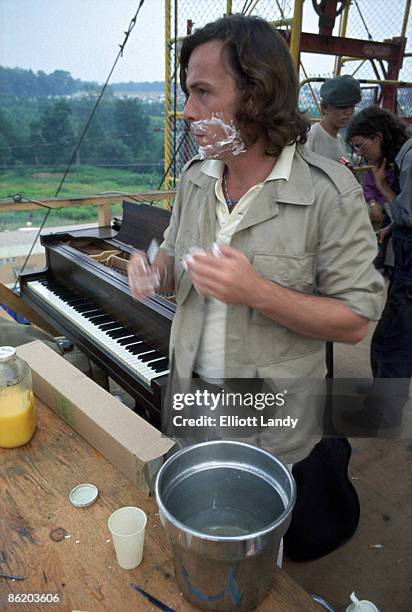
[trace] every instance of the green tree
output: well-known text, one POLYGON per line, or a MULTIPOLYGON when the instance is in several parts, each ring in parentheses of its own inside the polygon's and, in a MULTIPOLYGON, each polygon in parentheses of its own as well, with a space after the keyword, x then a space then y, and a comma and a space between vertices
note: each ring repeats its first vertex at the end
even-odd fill
POLYGON ((90 162, 112 164, 129 163, 133 162, 133 153, 130 147, 124 143, 120 138, 107 138, 106 140, 100 141, 96 144, 90 162))
POLYGON ((12 160, 12 154, 10 146, 8 142, 5 137, 1 134, 0 135, 0 164, 1 166, 6 165, 12 160))
MULTIPOLYGON (((96 162, 100 161, 100 157, 104 149, 103 143, 107 144, 107 140, 114 134, 113 123, 113 102, 103 99, 100 103, 86 134, 79 151, 79 159, 82 164, 96 162)), ((86 96, 81 98, 70 101, 72 112, 72 117, 77 126, 77 138, 79 139, 87 122, 94 105, 95 105, 95 98, 90 96, 86 96)))
POLYGON ((69 72, 61 70, 55 70, 54 72, 47 76, 47 80, 49 88, 49 93, 53 95, 59 95, 72 94, 76 89, 75 83, 69 72))
POLYGON ((40 159, 44 159, 42 153, 44 153, 47 157, 47 151, 44 149, 49 147, 47 145, 41 132, 41 126, 40 121, 31 121, 29 125, 30 129, 29 144, 30 157, 29 162, 37 165, 41 164, 40 159))
POLYGON ((14 124, 10 117, 8 111, 3 111, 0 107, 0 161, 1 165, 12 164, 13 160, 13 149, 19 141, 14 124))
POLYGON ((133 153, 136 159, 142 156, 146 148, 150 149, 151 144, 150 119, 145 113, 144 108, 140 101, 135 98, 127 98, 115 101, 114 116, 116 134, 125 144, 129 146, 133 153))
POLYGON ((48 107, 41 117, 40 122, 40 130, 39 135, 45 144, 38 153, 38 157, 41 162, 49 164, 67 163, 74 149, 75 143, 75 131, 71 117, 71 108, 69 102, 65 100, 57 100, 48 107))

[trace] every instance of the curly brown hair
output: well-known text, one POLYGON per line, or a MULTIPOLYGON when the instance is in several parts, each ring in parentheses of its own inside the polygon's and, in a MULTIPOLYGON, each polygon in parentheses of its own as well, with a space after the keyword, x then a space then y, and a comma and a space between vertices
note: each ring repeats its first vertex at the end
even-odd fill
POLYGON ((309 125, 298 109, 298 79, 287 44, 279 33, 266 21, 258 17, 235 14, 221 18, 202 27, 183 40, 180 50, 180 81, 182 89, 187 95, 186 80, 188 65, 191 54, 196 47, 213 40, 223 41, 223 51, 228 59, 240 96, 236 118, 242 133, 253 135, 263 134, 266 139, 266 154, 277 157, 286 145, 294 143, 302 144, 306 142, 309 125))
POLYGON ((378 133, 382 134, 382 156, 386 158, 389 163, 393 162, 397 154, 404 143, 409 137, 407 130, 407 126, 399 118, 389 111, 381 108, 375 105, 371 105, 353 116, 347 128, 346 136, 346 140, 350 145, 350 141, 353 136, 362 136, 366 138, 372 137, 378 133))

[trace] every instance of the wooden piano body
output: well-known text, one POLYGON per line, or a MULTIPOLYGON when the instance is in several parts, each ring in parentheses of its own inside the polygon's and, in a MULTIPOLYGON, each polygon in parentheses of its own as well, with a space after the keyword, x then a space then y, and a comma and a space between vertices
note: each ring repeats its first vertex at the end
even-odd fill
POLYGON ((21 275, 20 280, 21 297, 30 304, 33 309, 71 340, 136 400, 136 409, 146 418, 158 426, 160 419, 161 391, 167 380, 170 328, 175 310, 174 300, 157 295, 145 301, 136 301, 131 295, 127 280, 127 261, 136 249, 146 251, 153 237, 160 243, 170 218, 170 211, 143 204, 137 205, 124 201, 122 225, 118 232, 108 227, 61 232, 42 236, 41 240, 46 252, 46 266, 43 271, 21 275))

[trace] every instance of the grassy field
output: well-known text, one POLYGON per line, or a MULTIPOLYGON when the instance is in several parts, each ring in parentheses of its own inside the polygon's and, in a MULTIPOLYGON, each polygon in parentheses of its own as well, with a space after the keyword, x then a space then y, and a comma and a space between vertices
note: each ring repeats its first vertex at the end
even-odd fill
MULTIPOLYGON (((97 195, 102 192, 111 191, 131 192, 152 190, 158 188, 162 175, 157 173, 149 174, 141 174, 128 170, 121 170, 113 168, 98 168, 90 166, 73 167, 59 192, 59 196, 76 196, 97 195)), ((52 169, 31 170, 23 169, 0 171, 0 181, 1 187, 0 198, 11 197, 16 194, 21 194, 28 198, 40 199, 54 197, 61 180, 63 174, 52 169)), ((47 222, 48 226, 87 222, 97 220, 97 207, 74 207, 51 211, 47 222)), ((41 223, 45 213, 45 208, 39 208, 39 211, 4 212, 0 213, 0 230, 11 229, 30 223, 34 225, 41 223)), ((118 213, 121 209, 121 204, 114 204, 111 212, 118 213)))

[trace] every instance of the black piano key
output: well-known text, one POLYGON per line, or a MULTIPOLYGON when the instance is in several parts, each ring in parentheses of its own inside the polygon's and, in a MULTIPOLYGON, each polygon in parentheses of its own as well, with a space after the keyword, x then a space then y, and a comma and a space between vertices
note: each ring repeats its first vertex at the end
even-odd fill
POLYGON ((150 355, 149 353, 148 357, 149 358, 144 360, 148 366, 153 367, 157 362, 163 358, 164 358, 164 355, 162 355, 157 351, 155 351, 155 354, 150 355))
POLYGON ((39 282, 45 287, 49 289, 50 289, 53 283, 51 280, 52 279, 39 279, 39 282))
POLYGON ((99 315, 104 315, 104 312, 100 309, 96 308, 96 310, 88 311, 84 313, 83 314, 84 317, 92 322, 93 322, 94 317, 101 316, 99 315))
POLYGON ((73 306, 74 310, 84 317, 86 319, 93 316, 94 314, 98 315, 99 314, 103 314, 103 312, 96 307, 98 306, 89 306, 82 308, 79 310, 73 306))
POLYGON ((99 310, 97 308, 95 309, 92 308, 92 309, 79 313, 86 319, 87 319, 94 314, 98 314, 99 312, 99 310))
POLYGON ((137 354, 137 355, 142 362, 147 362, 151 360, 151 359, 155 359, 156 357, 160 357, 162 356, 153 349, 150 351, 146 352, 142 354, 137 354))
POLYGON ((63 299, 78 299, 83 297, 78 294, 78 293, 71 291, 60 285, 54 284, 56 283, 51 283, 48 287, 49 290, 57 295, 63 299))
POLYGON ((124 328, 120 328, 122 329, 111 330, 106 333, 112 338, 115 339, 125 338, 128 336, 132 336, 131 332, 129 330, 129 332, 124 328))
POLYGON ((168 358, 164 358, 154 362, 148 364, 149 366, 157 372, 161 372, 167 370, 168 368, 168 358))
POLYGON ((126 345, 132 344, 137 342, 141 342, 143 339, 141 336, 136 334, 137 335, 135 335, 125 338, 119 340, 118 343, 123 346, 128 346, 126 345))
POLYGON ((74 304, 72 307, 76 312, 81 313, 86 312, 90 310, 95 309, 95 306, 89 302, 82 302, 78 304, 74 304))
POLYGON ((132 354, 135 355, 141 351, 140 347, 145 343, 143 341, 139 341, 129 345, 124 346, 125 350, 126 350, 132 354))
POLYGON ((154 353, 150 355, 147 356, 147 359, 143 359, 148 363, 149 366, 151 361, 165 357, 161 353, 154 349, 154 353))
POLYGON ((72 294, 68 294, 62 291, 55 287, 48 287, 48 290, 53 294, 59 297, 64 301, 72 300, 76 298, 77 300, 80 296, 75 296, 72 294))
POLYGON ((125 326, 125 330, 131 335, 134 335, 136 338, 138 335, 135 328, 134 329, 129 326, 125 326))
POLYGON ((67 299, 63 297, 59 294, 59 298, 60 297, 69 305, 74 307, 76 305, 80 305, 83 303, 87 303, 88 301, 87 299, 79 296, 80 297, 67 297, 67 299))
POLYGON ((134 355, 138 355, 142 353, 145 353, 154 349, 143 342, 140 342, 134 345, 129 345, 125 347, 127 351, 128 351, 134 354, 134 355))
POLYGON ((98 314, 90 316, 90 320, 94 325, 99 326, 103 324, 109 323, 113 323, 114 319, 108 315, 103 313, 99 314, 98 314))
POLYGON ((117 342, 120 344, 123 346, 124 346, 125 350, 126 350, 132 354, 136 354, 131 350, 136 348, 144 342, 141 340, 138 341, 134 341, 130 343, 126 344, 124 344, 119 341, 117 342))
POLYGON ((122 327, 121 326, 121 324, 117 321, 113 320, 113 322, 110 322, 99 325, 98 326, 100 330, 106 332, 109 330, 122 327))
POLYGON ((87 302, 87 303, 73 306, 74 310, 79 313, 82 314, 82 313, 97 309, 97 307, 96 305, 89 302, 87 302))
POLYGON ((53 283, 51 283, 48 287, 50 291, 57 293, 68 298, 81 297, 78 293, 74 292, 69 289, 65 288, 64 286, 53 283))

